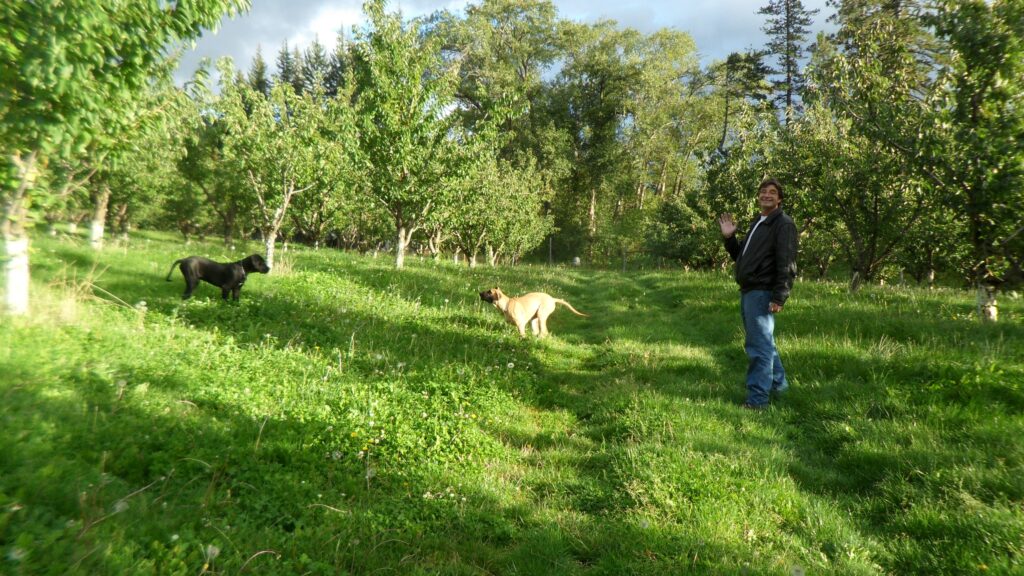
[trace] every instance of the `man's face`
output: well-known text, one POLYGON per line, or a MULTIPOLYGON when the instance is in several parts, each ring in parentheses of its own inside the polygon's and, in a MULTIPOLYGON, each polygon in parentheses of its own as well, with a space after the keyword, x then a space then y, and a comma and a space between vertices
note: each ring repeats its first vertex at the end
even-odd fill
POLYGON ((760 209, 763 214, 767 214, 778 208, 781 202, 778 189, 774 184, 768 184, 760 189, 758 196, 760 209))

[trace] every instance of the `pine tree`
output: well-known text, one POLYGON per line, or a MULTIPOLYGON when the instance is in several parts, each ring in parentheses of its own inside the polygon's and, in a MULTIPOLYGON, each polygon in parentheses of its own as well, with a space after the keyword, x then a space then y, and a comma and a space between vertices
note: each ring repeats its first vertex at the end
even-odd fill
POLYGON ((325 49, 318 39, 314 39, 313 43, 305 51, 301 69, 304 87, 311 89, 315 86, 325 86, 326 80, 330 70, 330 65, 325 49))
POLYGON ((344 30, 340 30, 338 34, 336 47, 329 57, 328 68, 324 80, 324 84, 325 92, 328 97, 334 97, 345 84, 345 76, 351 69, 351 63, 352 59, 351 50, 351 45, 345 37, 344 30))
POLYGON ((299 75, 299 70, 294 59, 293 52, 289 50, 286 40, 277 55, 277 73, 274 80, 278 83, 289 84, 295 85, 296 79, 299 75))
POLYGON ((723 157, 727 156, 726 143, 729 131, 730 114, 732 110, 739 107, 743 101, 759 105, 768 99, 770 89, 766 78, 772 72, 763 62, 765 51, 751 51, 743 53, 735 52, 730 54, 720 68, 719 72, 723 77, 724 110, 722 131, 718 147, 718 151, 723 157))
POLYGON ((267 66, 265 61, 262 56, 261 47, 258 45, 256 54, 249 71, 247 81, 252 88, 265 96, 269 96, 271 86, 270 81, 267 75, 267 66))
POLYGON ((301 95, 307 86, 303 75, 304 63, 304 59, 302 53, 298 47, 293 48, 291 57, 293 64, 294 74, 291 82, 296 94, 301 95))
POLYGON ((771 70, 773 74, 780 75, 781 79, 774 81, 773 86, 776 93, 775 101, 784 107, 787 126, 791 122, 798 105, 798 98, 805 85, 805 79, 800 69, 800 63, 807 51, 805 40, 812 22, 811 18, 818 10, 807 10, 800 0, 769 0, 768 5, 760 9, 758 13, 768 16, 767 22, 762 29, 769 37, 767 54, 778 57, 778 68, 771 70))

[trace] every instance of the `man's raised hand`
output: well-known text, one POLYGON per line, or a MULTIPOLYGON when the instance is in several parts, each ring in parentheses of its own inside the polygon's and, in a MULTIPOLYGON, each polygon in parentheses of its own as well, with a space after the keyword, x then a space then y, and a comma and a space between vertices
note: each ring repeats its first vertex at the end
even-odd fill
POLYGON ((724 213, 719 216, 718 221, 723 237, 728 238, 732 237, 735 234, 737 227, 732 215, 728 213, 724 213))

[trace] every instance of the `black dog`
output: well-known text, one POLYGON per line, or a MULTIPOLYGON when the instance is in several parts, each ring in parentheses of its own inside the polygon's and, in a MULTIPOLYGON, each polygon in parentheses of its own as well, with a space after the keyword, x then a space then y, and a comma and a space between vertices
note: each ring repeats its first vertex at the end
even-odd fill
POLYGON ((239 261, 230 263, 220 263, 198 256, 192 256, 177 260, 173 263, 166 278, 169 282, 175 266, 180 264, 179 268, 185 279, 186 288, 182 299, 189 299, 201 279, 222 289, 222 298, 226 300, 230 291, 234 300, 238 300, 240 291, 245 282, 247 274, 255 272, 268 273, 270 269, 263 257, 257 254, 253 254, 239 261))

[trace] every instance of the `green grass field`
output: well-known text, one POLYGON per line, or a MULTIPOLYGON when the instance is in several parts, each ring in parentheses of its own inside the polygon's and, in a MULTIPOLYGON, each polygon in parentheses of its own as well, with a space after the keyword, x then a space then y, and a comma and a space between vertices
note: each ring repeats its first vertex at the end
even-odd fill
POLYGON ((35 238, 32 249, 34 318, 0 321, 0 573, 16 575, 236 574, 1024 574, 1024 300, 1004 295, 999 325, 980 325, 973 317, 973 295, 963 291, 871 286, 852 296, 842 284, 799 281, 777 325, 777 339, 793 388, 771 410, 755 414, 741 409, 745 365, 737 292, 729 275, 675 271, 621 272, 539 267, 470 269, 413 258, 398 272, 391 259, 303 249, 282 253, 274 274, 250 276, 239 303, 221 302, 218 290, 204 283, 191 301, 181 302, 182 276, 163 281, 172 260, 192 253, 227 262, 249 253, 215 244, 183 245, 171 235, 145 234, 96 254, 76 238, 35 238), (553 339, 523 341, 477 293, 496 284, 511 294, 542 289, 566 299, 590 318, 559 310, 549 320, 553 339))

